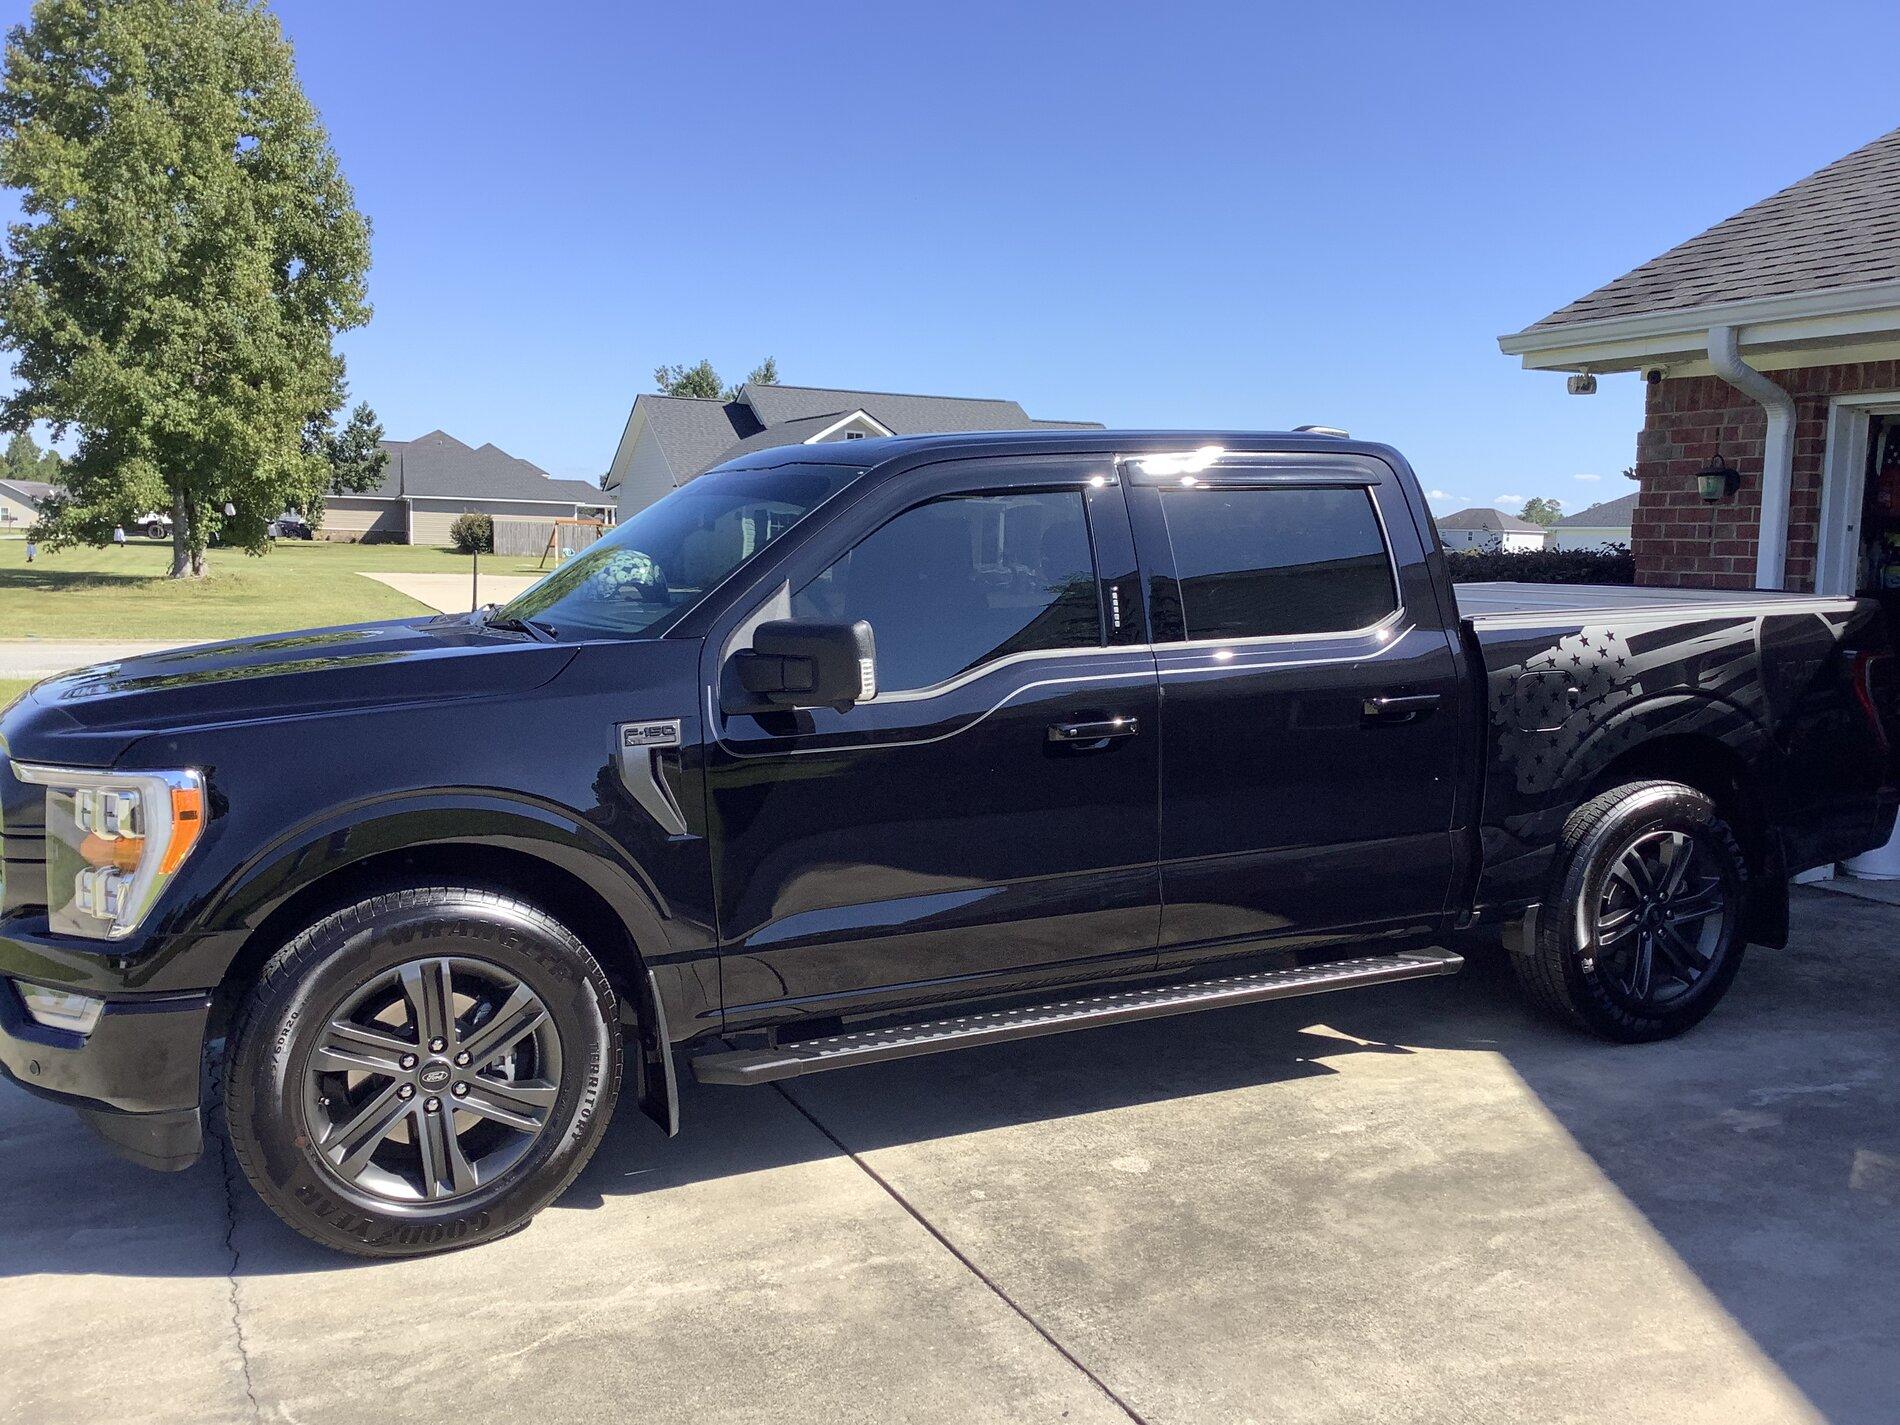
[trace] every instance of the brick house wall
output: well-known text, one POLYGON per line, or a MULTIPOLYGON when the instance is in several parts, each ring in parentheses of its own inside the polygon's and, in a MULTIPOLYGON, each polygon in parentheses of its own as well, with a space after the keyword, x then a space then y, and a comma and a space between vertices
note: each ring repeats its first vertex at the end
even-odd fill
MULTIPOLYGON (((1760 405, 1715 376, 1668 378, 1647 387, 1646 419, 1638 441, 1637 476, 1641 490, 1630 533, 1639 584, 1745 588, 1754 584, 1766 415, 1760 405), (1697 495, 1696 475, 1717 452, 1743 477, 1735 497, 1708 505, 1697 495)), ((1775 370, 1766 374, 1795 398, 1797 411, 1785 583, 1790 590, 1811 591, 1815 577, 1828 403, 1835 394, 1900 390, 1900 360, 1775 370)))

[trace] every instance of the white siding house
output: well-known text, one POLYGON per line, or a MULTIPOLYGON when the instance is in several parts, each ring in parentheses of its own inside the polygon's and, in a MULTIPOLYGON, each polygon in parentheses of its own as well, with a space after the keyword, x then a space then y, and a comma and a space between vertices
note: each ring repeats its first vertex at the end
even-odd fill
POLYGON ((1473 507, 1435 520, 1443 545, 1450 551, 1513 552, 1545 548, 1545 530, 1539 525, 1488 507, 1473 507))
POLYGON ((1631 526, 1640 493, 1632 493, 1616 499, 1604 502, 1558 520, 1550 529, 1552 548, 1562 550, 1602 550, 1614 544, 1626 549, 1631 546, 1631 526))

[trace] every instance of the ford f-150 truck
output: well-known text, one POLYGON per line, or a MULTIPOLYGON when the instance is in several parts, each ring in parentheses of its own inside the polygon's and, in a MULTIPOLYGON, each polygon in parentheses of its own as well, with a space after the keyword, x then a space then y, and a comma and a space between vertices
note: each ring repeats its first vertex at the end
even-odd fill
POLYGON ((85 669, 38 684, 0 720, 0 1064, 21 1087, 71 1104, 122 1153, 164 1169, 201 1155, 209 1102, 255 1190, 293 1227, 337 1249, 389 1257, 475 1243, 519 1227, 575 1178, 624 1094, 674 1133, 680 1073, 733 1085, 1146 1017, 1451 973, 1478 937, 1503 941, 1536 1005, 1610 1041, 1662 1040, 1700 1021, 1735 980, 1746 945, 1783 943, 1790 875, 1883 844, 1894 825, 1896 701, 1881 613, 1853 598, 1454 582, 1414 475, 1394 449, 1323 434, 1154 434, 1064 430, 881 439, 764 449, 718 467, 635 514, 504 607, 212 644, 85 669))

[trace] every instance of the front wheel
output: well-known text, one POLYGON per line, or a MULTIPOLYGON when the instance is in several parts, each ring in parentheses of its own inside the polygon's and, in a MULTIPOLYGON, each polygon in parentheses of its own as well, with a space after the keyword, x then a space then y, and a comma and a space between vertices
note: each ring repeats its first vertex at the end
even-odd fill
POLYGON ((330 915, 275 954, 240 1011, 226 1060, 224 1110, 233 1153, 258 1194, 290 1227, 330 1247, 375 1258, 419 1255, 487 1240, 519 1228, 569 1184, 599 1144, 617 1093, 622 1058, 615 995, 599 965, 578 939, 539 908, 478 889, 439 887, 384 894, 330 915))
POLYGON ((1533 1000, 1556 1016, 1603 1037, 1624 1042, 1652 1041, 1679 1034, 1698 1023, 1725 994, 1740 967, 1744 948, 1742 923, 1749 863, 1734 833, 1707 795, 1681 784, 1654 780, 1611 788, 1575 809, 1563 828, 1551 893, 1539 912, 1537 933, 1527 953, 1515 957, 1520 979, 1533 1000))

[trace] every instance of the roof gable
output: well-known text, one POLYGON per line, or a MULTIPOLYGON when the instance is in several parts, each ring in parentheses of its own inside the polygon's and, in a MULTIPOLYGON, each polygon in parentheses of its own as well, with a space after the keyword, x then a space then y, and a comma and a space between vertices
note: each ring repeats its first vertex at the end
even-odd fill
POLYGON ((1543 527, 1533 522, 1516 517, 1491 507, 1472 507, 1434 520, 1440 529, 1543 533, 1543 527))
POLYGON ((1641 492, 1632 493, 1596 504, 1571 515, 1565 516, 1556 521, 1554 527, 1583 528, 1620 528, 1628 526, 1632 521, 1641 492))
POLYGON ((602 504, 611 502, 591 481, 555 479, 530 462, 512 455, 489 442, 476 449, 438 429, 414 440, 381 442, 391 457, 379 486, 366 494, 383 498, 445 498, 544 501, 555 503, 602 504))

